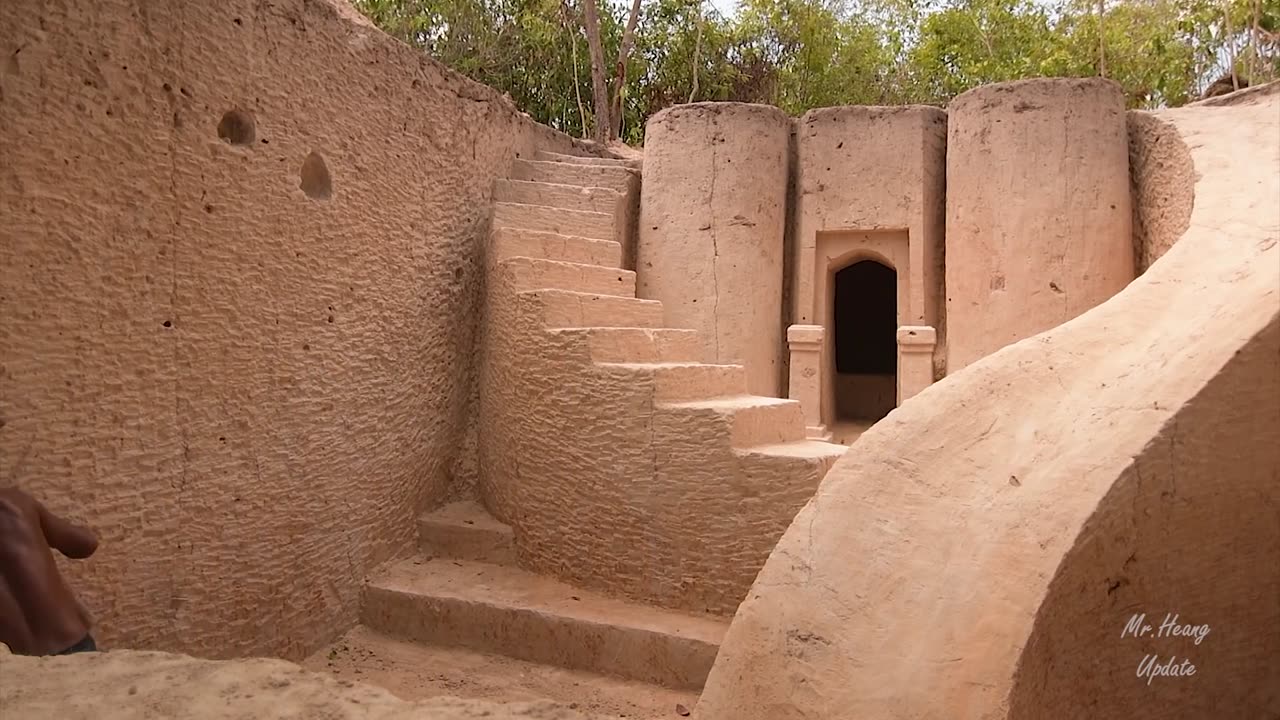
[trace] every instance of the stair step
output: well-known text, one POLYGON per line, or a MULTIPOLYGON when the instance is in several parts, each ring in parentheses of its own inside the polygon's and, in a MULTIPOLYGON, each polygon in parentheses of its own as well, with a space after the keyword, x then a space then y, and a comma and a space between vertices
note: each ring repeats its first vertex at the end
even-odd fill
POLYGON ((754 446, 735 451, 740 455, 766 461, 788 460, 810 462, 817 468, 820 477, 824 475, 839 458, 848 450, 848 446, 844 445, 812 440, 800 440, 786 443, 754 446))
POLYGON ((521 256, 611 267, 621 267, 622 249, 618 241, 602 240, 515 228, 494 228, 491 252, 495 260, 500 261, 509 257, 521 256))
POLYGON ((419 549, 428 556, 484 562, 498 565, 515 566, 517 562, 514 534, 511 527, 496 520, 477 502, 464 501, 449 504, 418 518, 419 549))
POLYGON ((566 584, 515 568, 466 561, 410 559, 390 564, 365 587, 361 623, 380 632, 415 641, 505 655, 516 659, 648 682, 673 688, 699 688, 704 684, 727 626, 727 621, 628 603, 574 588, 566 584))
POLYGON ((643 161, 628 159, 568 155, 541 150, 536 153, 535 159, 545 161, 589 165, 615 166, 640 169, 643 161))
POLYGON ((495 182, 493 201, 560 208, 582 211, 604 213, 614 216, 624 208, 624 196, 617 191, 605 188, 525 181, 501 179, 495 182))
POLYGON ((516 160, 513 164, 510 179, 591 187, 602 187, 626 194, 638 189, 639 178, 637 170, 629 168, 612 166, 590 165, 544 161, 516 160))
POLYGON ((698 363, 602 363, 597 366, 623 376, 622 381, 628 381, 626 376, 651 378, 655 389, 654 401, 660 403, 675 403, 700 399, 737 396, 744 394, 747 388, 745 368, 741 365, 698 363))
POLYGON ((664 316, 662 303, 658 301, 560 290, 537 290, 518 293, 523 297, 537 298, 543 304, 543 320, 546 328, 615 327, 635 327, 658 328, 663 326, 664 316))
POLYGON ((581 336, 589 346, 592 360, 598 363, 646 363, 669 362, 698 362, 704 356, 698 332, 694 330, 666 328, 587 327, 583 328, 564 328, 552 331, 558 334, 581 336))
POLYGON ((511 227, 604 240, 615 240, 614 215, 605 213, 573 210, 546 206, 501 202, 495 202, 493 206, 493 227, 511 227))
POLYGON ((636 289, 636 276, 634 272, 617 268, 525 257, 511 257, 500 262, 517 291, 545 289, 558 289, 586 293, 634 298, 636 289))
POLYGON ((746 395, 740 396, 671 404, 664 406, 669 411, 696 414, 718 419, 728 425, 731 444, 734 448, 753 448, 757 446, 770 446, 804 440, 805 430, 800 404, 795 400, 746 395))
MULTIPOLYGON (((443 647, 399 639, 358 624, 348 632, 300 663, 308 670, 329 674, 341 682, 359 681, 391 690, 404 700, 414 701, 442 695, 491 701, 495 698, 514 701, 549 700, 562 706, 577 706, 586 716, 619 718, 680 720, 673 710, 679 704, 692 709, 698 700, 698 690, 663 688, 655 685, 541 664, 455 647, 443 647)), ((546 714, 533 710, 531 715, 517 712, 521 718, 585 718, 576 713, 571 716, 553 710, 546 714)), ((449 712, 448 718, 514 718, 505 711, 496 717, 483 710, 456 715, 449 712)), ((400 720, 440 718, 434 711, 409 711, 400 720)), ((365 715, 355 712, 341 717, 387 717, 379 713, 365 715)), ((333 720, 334 714, 294 716, 333 720)))

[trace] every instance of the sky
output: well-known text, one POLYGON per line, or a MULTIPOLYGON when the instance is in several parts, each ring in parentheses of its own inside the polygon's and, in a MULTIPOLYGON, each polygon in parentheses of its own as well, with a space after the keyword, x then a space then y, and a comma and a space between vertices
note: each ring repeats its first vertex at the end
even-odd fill
POLYGON ((737 0, 709 0, 710 4, 714 6, 719 12, 719 13, 727 18, 732 16, 736 12, 737 0))

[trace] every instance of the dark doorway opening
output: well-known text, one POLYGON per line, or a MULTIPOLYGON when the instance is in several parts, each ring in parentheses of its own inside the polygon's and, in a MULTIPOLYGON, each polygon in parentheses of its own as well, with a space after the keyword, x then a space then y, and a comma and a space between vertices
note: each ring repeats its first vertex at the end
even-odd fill
POLYGON ((835 273, 833 318, 835 366, 834 388, 837 420, 879 420, 896 406, 897 378, 897 278, 894 269, 873 260, 864 260, 852 264, 835 273))

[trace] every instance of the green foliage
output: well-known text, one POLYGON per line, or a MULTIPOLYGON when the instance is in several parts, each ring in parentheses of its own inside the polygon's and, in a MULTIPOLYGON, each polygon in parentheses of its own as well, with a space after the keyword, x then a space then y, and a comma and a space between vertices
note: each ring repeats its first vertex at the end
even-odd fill
MULTIPOLYGON (((1064 0, 1057 7, 1044 0, 741 0, 735 17, 721 17, 706 0, 644 0, 623 90, 622 139, 641 143, 645 120, 660 109, 684 102, 709 100, 772 103, 795 115, 815 107, 851 104, 941 103, 979 84, 1030 77, 1107 75, 1123 87, 1131 107, 1177 106, 1197 98, 1206 87, 1235 71, 1238 81, 1256 83, 1280 77, 1280 0, 1102 0, 1064 0)), ((357 0, 356 5, 384 30, 476 80, 510 94, 515 103, 538 120, 573 135, 587 136, 592 124, 590 60, 579 14, 582 0, 357 0)), ((619 0, 600 0, 601 34, 610 81, 629 7, 619 0)))

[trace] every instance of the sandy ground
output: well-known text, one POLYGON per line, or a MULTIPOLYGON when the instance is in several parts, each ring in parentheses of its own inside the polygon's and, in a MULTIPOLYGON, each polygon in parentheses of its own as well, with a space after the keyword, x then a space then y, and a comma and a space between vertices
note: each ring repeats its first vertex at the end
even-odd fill
POLYGON ((505 704, 445 697, 416 701, 401 700, 383 689, 304 670, 293 663, 270 659, 211 661, 173 654, 127 650, 43 658, 13 656, 0 644, 0 717, 7 719, 112 720, 390 720, 468 720, 475 717, 490 720, 600 720, 600 716, 590 716, 551 702, 505 704))
POLYGON ((342 678, 375 684, 408 701, 451 695, 490 701, 530 701, 547 699, 595 717, 651 720, 682 717, 677 706, 692 710, 698 694, 520 661, 505 657, 403 642, 357 626, 341 639, 302 662, 304 667, 342 678))

